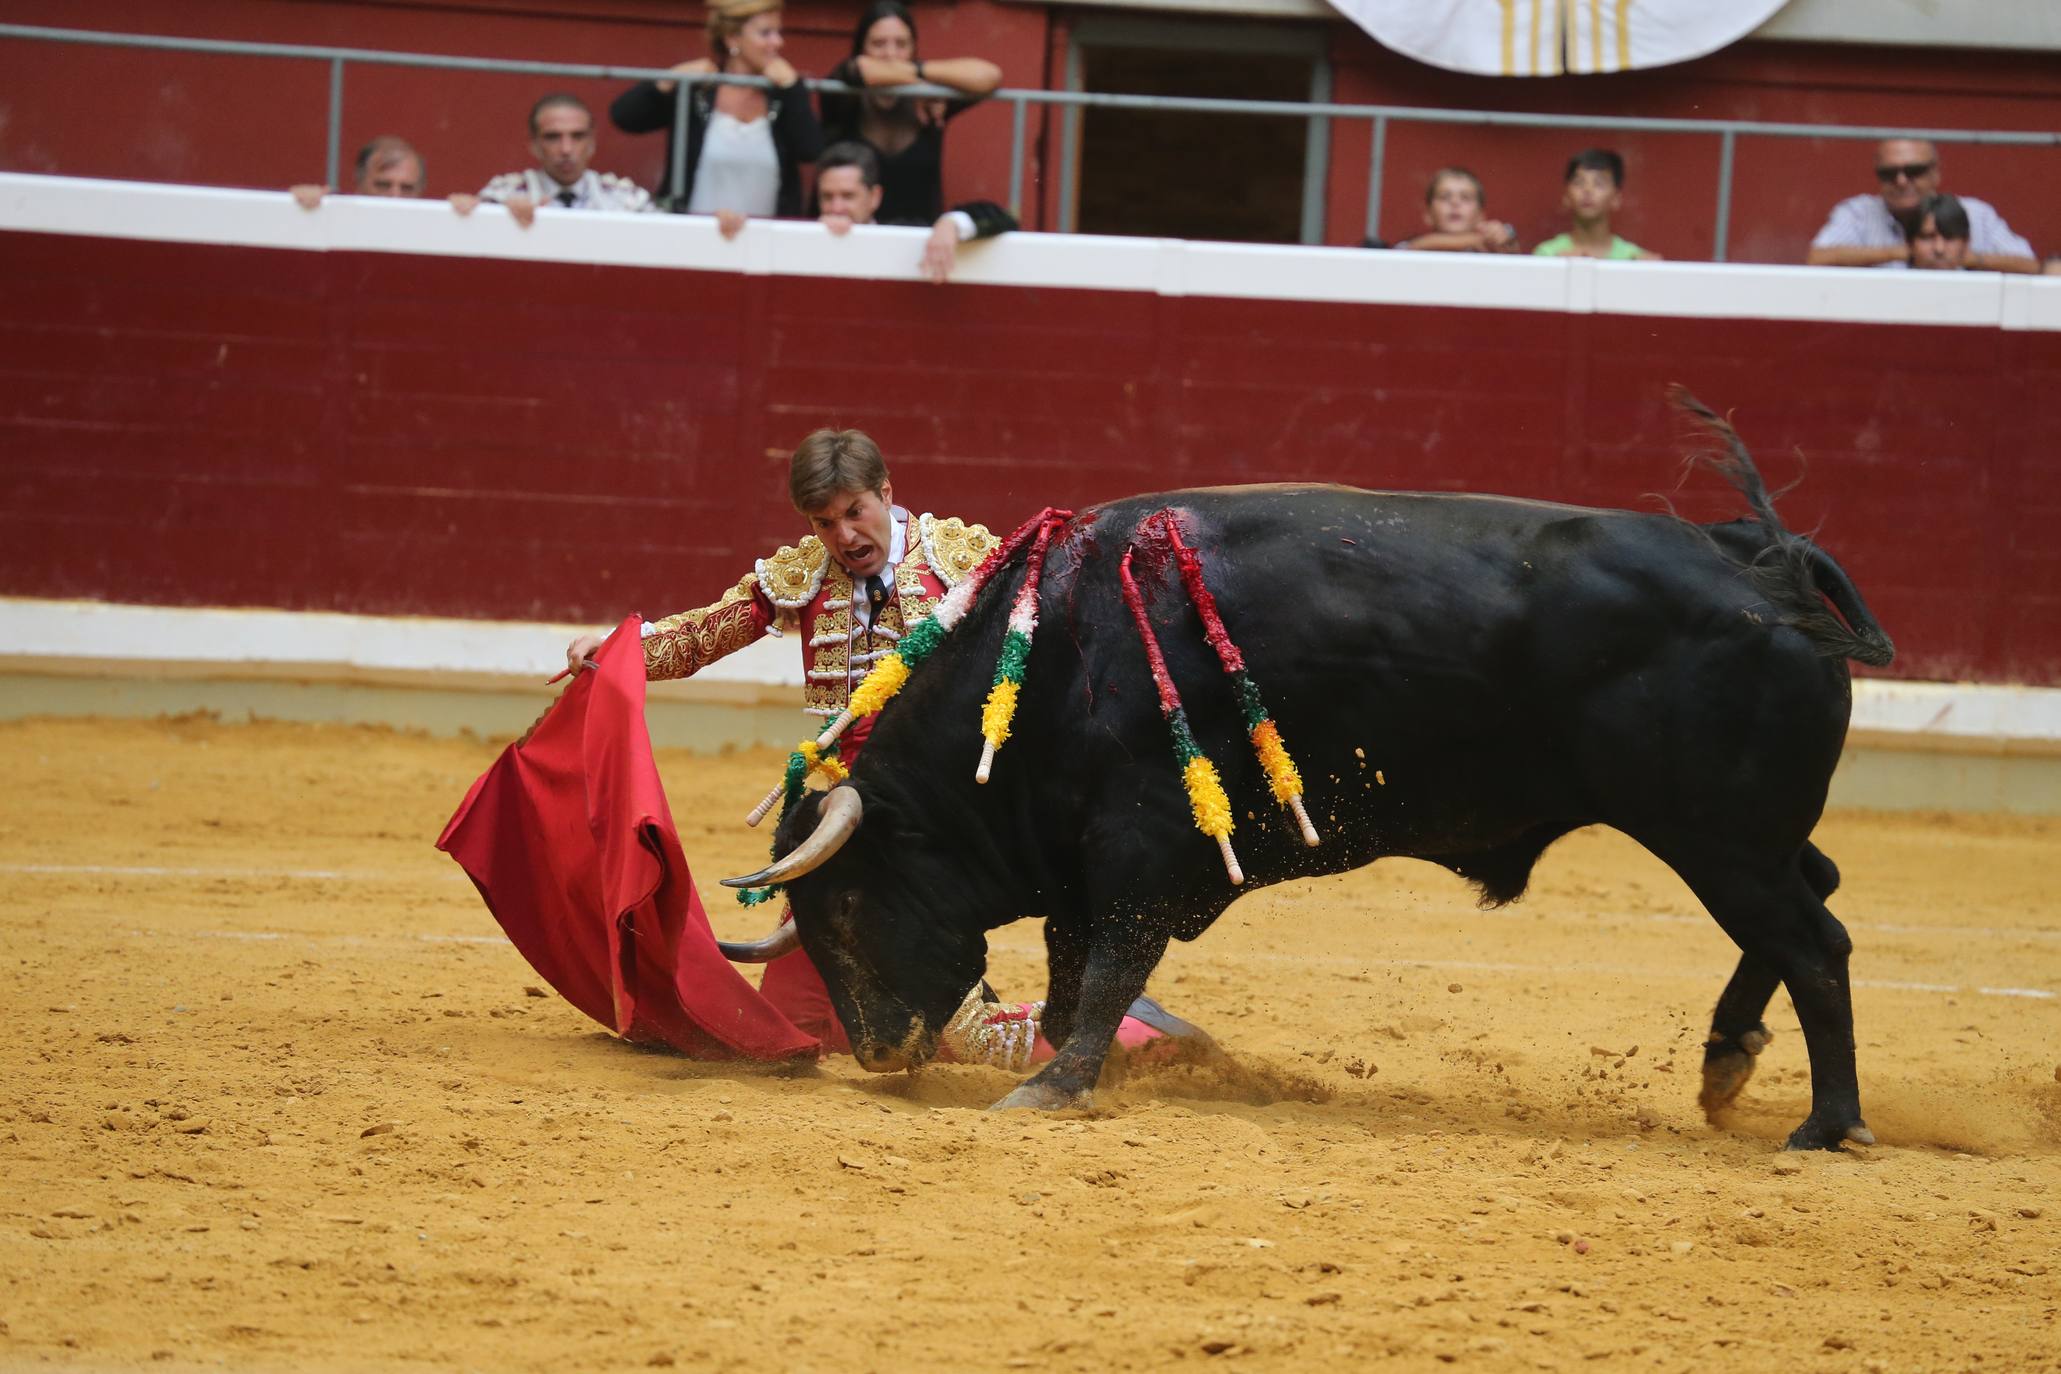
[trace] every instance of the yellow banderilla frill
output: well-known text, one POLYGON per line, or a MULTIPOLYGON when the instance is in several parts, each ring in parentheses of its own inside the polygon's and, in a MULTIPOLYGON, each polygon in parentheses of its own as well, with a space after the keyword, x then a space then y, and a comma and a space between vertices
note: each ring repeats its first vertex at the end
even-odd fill
POLYGON ((816 740, 805 740, 796 747, 805 759, 808 771, 825 776, 833 786, 849 777, 849 770, 844 763, 833 755, 826 755, 816 740))
POLYGON ((1185 766, 1184 779, 1196 825, 1203 833, 1213 836, 1229 835, 1235 827, 1228 799, 1215 766, 1206 756, 1197 755, 1185 766))
POLYGON ((1270 782, 1272 793, 1278 803, 1285 805, 1303 793, 1302 780, 1297 767, 1288 754, 1275 723, 1267 718, 1251 730, 1251 741, 1270 782))
POLYGON ((981 721, 982 734, 989 744, 998 748, 1010 737, 1012 721, 1016 710, 1021 684, 1014 681, 1004 680, 994 683, 984 705, 981 721))
POLYGON ((898 693, 909 677, 910 669, 899 654, 891 653, 878 661, 861 684, 851 695, 847 710, 856 719, 877 712, 898 693))

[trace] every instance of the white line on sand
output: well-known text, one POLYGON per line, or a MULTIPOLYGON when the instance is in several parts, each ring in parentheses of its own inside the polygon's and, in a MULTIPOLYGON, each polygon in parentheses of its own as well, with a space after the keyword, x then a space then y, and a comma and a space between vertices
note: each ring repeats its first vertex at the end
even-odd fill
MULTIPOLYGON (((1717 977, 1717 971, 1686 971, 1589 964, 1538 965, 1506 962, 1396 958, 1361 959, 1348 956, 1300 955, 1249 951, 1239 959, 1307 965, 1321 964, 1359 968, 1421 969, 1448 972, 1482 972, 1525 975, 1587 974, 1643 981, 1660 979, 1703 980, 1717 977)), ((1955 995, 1967 994, 2035 1000, 2056 1000, 2061 994, 2047 989, 1963 985, 1859 978, 1852 980, 1852 986, 1863 989, 1955 995)), ((185 933, 186 937, 243 940, 302 939, 360 944, 377 942, 381 937, 205 930, 185 933)), ((414 935, 385 938, 432 943, 502 945, 508 942, 498 936, 418 932, 414 935)), ((177 938, 180 933, 136 930, 129 933, 138 937, 177 938)))
MULTIPOLYGON (((1702 979, 1715 976, 1718 971, 1705 972, 1586 964, 1535 965, 1503 962, 1444 960, 1399 958, 1360 960, 1342 956, 1319 958, 1286 954, 1247 954, 1238 957, 1293 963, 1319 962, 1373 967, 1524 974, 1586 974, 1638 980, 1659 979, 1702 979)), ((2044 1000, 2061 998, 2061 993, 2043 989, 1977 986, 1860 978, 1850 980, 1854 988, 1942 994, 1978 993, 1983 995, 2044 1000)))

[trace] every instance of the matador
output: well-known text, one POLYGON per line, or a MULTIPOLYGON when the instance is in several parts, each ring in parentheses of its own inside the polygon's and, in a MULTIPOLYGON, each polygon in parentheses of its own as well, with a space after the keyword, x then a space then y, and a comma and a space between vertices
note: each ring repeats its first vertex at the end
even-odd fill
MULTIPOLYGON (((796 449, 790 462, 789 493, 795 509, 811 522, 812 534, 762 560, 714 603, 642 625, 645 672, 651 681, 685 678, 768 634, 797 638, 805 672, 804 710, 816 718, 836 717, 868 670, 955 585, 974 570, 999 541, 984 526, 954 517, 913 516, 896 502, 879 447, 859 430, 815 431, 796 449)), ((974 987, 940 1038, 945 1057, 1020 1070, 1052 1052, 1036 1032, 1041 1003, 1001 1004, 983 982, 974 987)), ((832 1050, 849 1054, 849 1044, 820 976, 804 952, 797 948, 766 964, 760 992, 790 1020, 832 1050)), ((1119 1032, 1119 1041, 1132 1048, 1162 1037, 1206 1037, 1147 998, 1140 998, 1119 1032)), ((873 720, 861 718, 842 735, 840 753, 847 766, 857 761, 873 720)), ((585 634, 568 647, 568 661, 578 670, 602 640, 585 634)))

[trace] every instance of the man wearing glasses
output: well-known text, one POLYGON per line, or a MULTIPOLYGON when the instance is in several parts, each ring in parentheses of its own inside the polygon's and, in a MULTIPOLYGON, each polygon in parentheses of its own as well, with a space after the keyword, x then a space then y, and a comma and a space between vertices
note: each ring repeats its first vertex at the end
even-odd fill
MULTIPOLYGON (((1941 165, 1934 143, 1920 139, 1889 139, 1876 146, 1875 167, 1880 193, 1856 195, 1839 203, 1812 242, 1806 262, 1814 265, 1906 268, 1909 264, 1912 233, 1917 229, 1924 202, 1938 192, 1941 165)), ((2014 233, 1991 205, 1974 197, 1960 196, 1971 227, 1967 269, 2037 274, 2040 265, 2029 243, 2014 233)))

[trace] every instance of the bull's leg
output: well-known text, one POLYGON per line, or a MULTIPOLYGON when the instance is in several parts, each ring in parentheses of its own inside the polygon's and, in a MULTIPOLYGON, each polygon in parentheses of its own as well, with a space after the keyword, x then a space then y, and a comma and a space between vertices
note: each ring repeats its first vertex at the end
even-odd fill
POLYGON ((1744 954, 1717 1004, 1706 1044, 1699 1103, 1707 1118, 1713 1119, 1734 1101, 1753 1074, 1757 1056, 1773 1037, 1763 1021, 1764 1011, 1781 978, 1775 969, 1751 954, 1744 954))
POLYGON ((1836 1149, 1846 1140, 1873 1145, 1874 1137, 1863 1120, 1860 1110, 1848 965, 1852 944, 1842 924, 1813 897, 1805 916, 1809 927, 1797 942, 1803 947, 1783 976, 1801 1023, 1811 1067, 1813 1103, 1811 1114, 1787 1141, 1790 1149, 1836 1149))
POLYGON ((1044 1029, 1057 1048, 1055 1057, 1036 1074, 995 1105, 995 1109, 1030 1108, 1049 1110, 1087 1105, 1116 1032, 1133 1001, 1142 994, 1150 976, 1165 951, 1168 937, 1131 931, 1118 935, 1100 933, 1085 945, 1078 979, 1071 983, 1072 997, 1061 990, 1061 971, 1071 971, 1072 953, 1061 956, 1047 937, 1054 977, 1048 996, 1044 1029), (1055 1026, 1053 1007, 1064 1002, 1063 1016, 1055 1026))
MULTIPOLYGON (((1812 1112, 1789 1138, 1789 1149, 1837 1149, 1844 1140, 1873 1143, 1860 1112, 1848 968, 1851 941, 1794 860, 1764 878, 1728 865, 1677 869, 1748 959, 1775 973, 1788 989, 1803 1032, 1812 1069, 1812 1112)), ((1756 994, 1761 974, 1753 974, 1741 995, 1756 994)))
MULTIPOLYGON (((1781 980, 1775 968, 1747 953, 1742 958, 1717 1004, 1706 1046, 1699 1102, 1707 1118, 1713 1119, 1733 1102, 1752 1076, 1757 1056, 1773 1038, 1764 1021, 1765 1008, 1781 980)), ((1830 897, 1840 884, 1838 867, 1813 844, 1806 843, 1799 857, 1799 873, 1820 902, 1830 897)))
POLYGON ((1048 981, 1045 1007, 1041 1019, 1041 1030, 1050 1044, 1061 1047, 1070 1037, 1075 1023, 1088 956, 1088 943, 1085 933, 1075 926, 1053 917, 1047 921, 1045 931, 1048 961, 1048 981))

